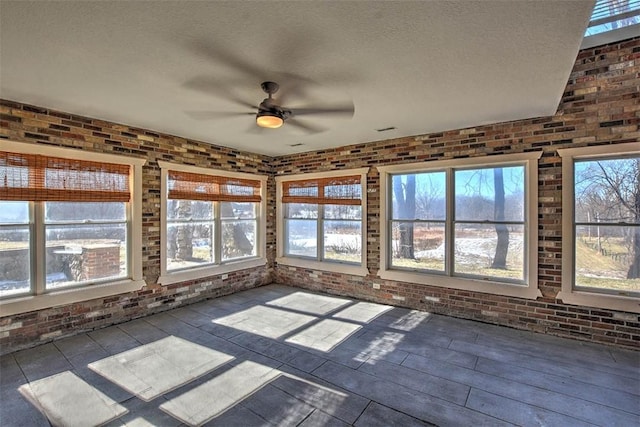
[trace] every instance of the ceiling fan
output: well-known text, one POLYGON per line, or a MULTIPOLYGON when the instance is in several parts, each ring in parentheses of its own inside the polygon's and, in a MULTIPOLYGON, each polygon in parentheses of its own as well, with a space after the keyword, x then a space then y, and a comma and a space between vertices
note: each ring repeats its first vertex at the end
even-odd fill
MULTIPOLYGON (((290 73, 276 72, 256 66, 253 62, 239 55, 238 51, 228 50, 223 46, 212 45, 207 41, 197 41, 188 43, 187 47, 200 57, 211 58, 216 65, 222 65, 243 76, 236 84, 221 84, 219 79, 210 75, 195 77, 184 83, 185 87, 201 92, 209 92, 217 97, 252 110, 251 112, 215 111, 184 111, 195 120, 206 120, 225 117, 235 117, 245 115, 253 115, 256 119, 256 125, 252 125, 248 132, 255 133, 268 129, 274 129, 282 127, 284 123, 310 134, 326 131, 327 128, 303 119, 299 116, 313 115, 315 118, 321 115, 328 116, 350 118, 354 116, 354 105, 352 101, 340 102, 339 104, 325 103, 317 104, 316 101, 331 98, 335 99, 336 91, 327 90, 312 80, 290 73), (263 81, 260 86, 267 96, 258 106, 245 100, 244 96, 239 96, 234 89, 244 90, 248 81, 258 82, 269 75, 284 80, 282 87, 272 80, 263 81), (311 101, 316 108, 299 108, 291 106, 290 98, 311 101), (273 97, 278 92, 278 98, 273 97), (315 96, 310 99, 309 94, 315 96)), ((301 62, 308 63, 307 47, 302 40, 311 40, 305 31, 305 37, 285 37, 278 45, 288 47, 278 51, 287 52, 286 63, 292 67, 301 62)), ((321 80, 344 82, 354 78, 347 72, 343 71, 336 75, 320 74, 321 80)))
POLYGON ((286 119, 290 118, 293 114, 291 110, 282 107, 276 104, 276 103, 272 96, 279 90, 279 86, 276 82, 266 81, 260 84, 262 89, 269 96, 260 103, 256 117, 256 124, 261 127, 274 129, 281 127, 286 119))
POLYGON ((237 96, 227 87, 221 86, 207 79, 194 79, 186 84, 190 88, 201 91, 205 90, 213 93, 234 103, 254 110, 254 112, 242 112, 190 111, 184 112, 196 120, 206 120, 223 117, 230 117, 250 115, 255 116, 258 129, 276 129, 282 127, 285 122, 289 125, 300 129, 307 133, 312 134, 322 132, 328 129, 299 119, 299 117, 311 115, 318 116, 340 116, 346 118, 352 117, 354 113, 354 107, 353 102, 342 103, 338 105, 329 105, 323 108, 288 108, 281 105, 282 101, 293 93, 300 95, 306 92, 309 82, 287 76, 292 82, 288 82, 287 89, 282 97, 275 99, 274 94, 281 88, 278 83, 271 81, 265 81, 261 83, 261 88, 267 95, 258 106, 242 99, 237 96))
POLYGON ((308 126, 291 119, 297 116, 315 114, 322 114, 345 115, 353 116, 354 110, 353 105, 334 108, 310 108, 303 109, 299 108, 293 109, 286 108, 278 104, 273 96, 279 89, 279 85, 271 81, 266 81, 261 83, 261 88, 268 96, 260 104, 257 108, 256 119, 256 124, 260 127, 273 129, 280 128, 286 120, 295 126, 303 128, 308 131, 316 130, 308 126))

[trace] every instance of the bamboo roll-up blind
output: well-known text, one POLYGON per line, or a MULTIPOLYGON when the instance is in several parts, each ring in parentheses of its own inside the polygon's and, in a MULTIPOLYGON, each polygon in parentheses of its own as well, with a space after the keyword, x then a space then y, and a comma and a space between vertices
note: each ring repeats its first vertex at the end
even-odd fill
POLYGON ((312 179, 305 180, 289 181, 283 181, 282 203, 301 203, 320 204, 343 205, 360 205, 362 198, 361 175, 350 176, 312 179))
POLYGON ((244 202, 261 202, 261 197, 260 192, 261 182, 258 180, 242 179, 219 176, 176 171, 169 171, 168 176, 168 198, 173 199, 211 201, 244 202))
POLYGON ((115 164, 54 157, 34 154, 16 153, 0 151, 0 200, 17 201, 61 201, 84 202, 128 202, 131 196, 129 187, 130 173, 130 165, 115 164))

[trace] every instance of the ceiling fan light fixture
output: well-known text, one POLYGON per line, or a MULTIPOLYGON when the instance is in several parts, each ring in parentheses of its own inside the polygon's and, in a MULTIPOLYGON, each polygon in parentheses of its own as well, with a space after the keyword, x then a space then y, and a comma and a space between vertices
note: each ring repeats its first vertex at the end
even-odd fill
POLYGON ((257 125, 264 128, 268 128, 275 129, 280 127, 284 124, 284 119, 279 115, 269 112, 261 112, 257 114, 256 121, 257 125))

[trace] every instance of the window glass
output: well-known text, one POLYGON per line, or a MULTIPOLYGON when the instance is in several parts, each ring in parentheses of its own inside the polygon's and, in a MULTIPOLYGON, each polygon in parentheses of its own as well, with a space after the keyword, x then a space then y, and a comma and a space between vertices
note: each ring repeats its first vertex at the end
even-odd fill
POLYGON ((45 235, 46 289, 53 289, 81 284, 87 282, 99 281, 110 278, 127 277, 127 227, 125 217, 125 202, 84 202, 80 203, 58 202, 45 202, 45 235))
POLYGON ((204 220, 213 218, 213 203, 204 201, 182 200, 175 200, 169 199, 167 202, 167 218, 170 220, 204 220))
POLYGON ((200 266, 213 263, 215 259, 214 246, 214 213, 213 202, 185 200, 167 200, 167 213, 168 217, 166 238, 167 246, 167 270, 176 270, 200 266))
POLYGON ((29 221, 29 206, 28 202, 20 202, 0 201, 0 224, 9 224, 16 223, 27 224, 29 221))
POLYGON ((391 265, 394 267, 445 272, 445 224, 437 222, 415 222, 393 221, 391 233, 391 265))
POLYGON ((323 245, 324 251, 323 258, 329 260, 340 262, 355 263, 360 263, 362 259, 362 224, 361 220, 362 214, 362 205, 323 205, 323 232, 324 240, 323 245))
POLYGON ((288 203, 284 205, 286 211, 285 216, 287 218, 299 218, 301 219, 318 218, 319 204, 297 203, 288 203))
POLYGON ((0 201, 0 297, 29 293, 31 289, 30 261, 31 257, 30 242, 29 209, 29 202, 10 202, 0 201))
POLYGON ((362 258, 361 250, 362 246, 361 238, 362 234, 362 225, 361 221, 326 220, 323 222, 324 228, 324 258, 330 260, 353 263, 360 263, 362 258))
POLYGON ((524 199, 524 166, 500 167, 454 170, 455 186, 454 274, 475 275, 499 280, 506 279, 524 280, 524 199))
MULTIPOLYGON (((283 213, 282 242, 283 256, 307 258, 311 261, 333 264, 354 264, 360 267, 363 263, 363 248, 366 244, 363 240, 363 203, 362 172, 350 176, 346 170, 344 176, 335 176, 331 174, 317 174, 309 178, 285 180, 280 183, 283 213)), ((338 266, 339 270, 352 267, 338 266)))
POLYGON ((455 219, 459 221, 478 221, 487 220, 524 221, 524 166, 516 167, 506 167, 460 170, 455 170, 455 219))
POLYGON ((446 195, 445 191, 446 183, 446 172, 436 172, 394 175, 392 177, 392 219, 403 219, 444 220, 446 216, 446 195))
POLYGON ((618 158, 579 160, 574 163, 574 195, 575 239, 574 243, 575 259, 574 286, 586 290, 623 291, 640 292, 640 157, 622 157, 618 158))
POLYGON ((224 219, 230 218, 235 219, 256 219, 256 211, 258 204, 249 202, 221 202, 221 217, 224 219))
POLYGON ((180 272, 171 278, 161 277, 161 283, 172 283, 182 279, 182 273, 186 273, 186 277, 196 277, 209 275, 225 263, 259 256, 259 244, 260 218, 259 211, 262 207, 261 181, 242 177, 208 173, 205 169, 195 167, 182 170, 171 169, 171 165, 160 161, 160 165, 166 178, 164 185, 166 202, 166 228, 163 234, 163 238, 166 244, 162 274, 180 272), (200 272, 189 271, 203 268, 200 272))
POLYGON ((92 221, 117 220, 124 221, 126 218, 126 204, 121 202, 47 202, 45 205, 45 219, 47 222, 68 221, 92 221))
POLYGON ((499 281, 524 281, 525 247, 525 166, 514 166, 465 169, 448 168, 442 171, 391 175, 392 213, 389 244, 391 266, 399 269, 422 270, 450 275, 477 276, 499 281), (454 209, 447 211, 447 191, 454 202, 454 209), (449 177, 454 182, 453 188, 448 187, 449 177))
MULTIPOLYGON (((310 257, 316 258, 318 254, 317 249, 317 220, 320 209, 320 205, 307 203, 285 203, 285 218, 284 220, 286 232, 285 251, 287 255, 310 257)), ((298 189, 292 189, 293 192, 298 189)))
POLYGON ((249 256, 256 256, 256 229, 257 225, 255 220, 222 220, 222 260, 227 260, 241 258, 249 256))
POLYGON ((302 256, 317 258, 317 220, 311 219, 284 219, 285 229, 285 252, 287 255, 302 256))
POLYGON ((640 1, 636 0, 598 0, 595 5, 587 28, 584 35, 586 37, 606 32, 612 31, 629 26, 640 24, 640 1))
POLYGON ((257 255, 256 248, 256 235, 257 229, 256 212, 257 204, 248 202, 220 202, 222 222, 222 261, 257 255))
POLYGON ((11 301, 17 307, 48 307, 54 299, 78 301, 92 294, 113 295, 135 287, 142 282, 142 268, 140 256, 131 247, 140 248, 140 218, 134 218, 132 206, 141 193, 141 170, 144 160, 94 153, 88 154, 64 148, 50 147, 37 147, 9 141, 7 145, 8 151, 0 151, 0 208, 0 297, 28 294, 35 298, 11 301), (64 290, 51 299, 40 297, 46 292, 64 290), (100 283, 100 289, 90 289, 100 283))
POLYGON ((496 278, 524 280, 524 225, 489 225, 474 223, 456 223, 455 227, 454 248, 454 269, 456 273, 496 278), (501 247, 498 242, 497 233, 503 233, 506 244, 501 247))
POLYGON ((362 187, 359 182, 350 183, 340 182, 327 183, 329 184, 324 185, 324 197, 331 199, 362 199, 362 187))
POLYGON ((362 205, 323 205, 323 214, 325 219, 335 219, 356 220, 360 220, 362 217, 362 205))

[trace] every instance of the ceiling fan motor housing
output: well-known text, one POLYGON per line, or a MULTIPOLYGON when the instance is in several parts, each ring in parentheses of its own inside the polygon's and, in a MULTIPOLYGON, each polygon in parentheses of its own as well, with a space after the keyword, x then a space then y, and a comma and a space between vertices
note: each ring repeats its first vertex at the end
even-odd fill
POLYGON ((264 81, 266 82, 261 83, 261 87, 265 93, 269 94, 270 96, 277 92, 279 88, 279 86, 277 83, 269 81, 264 81))

